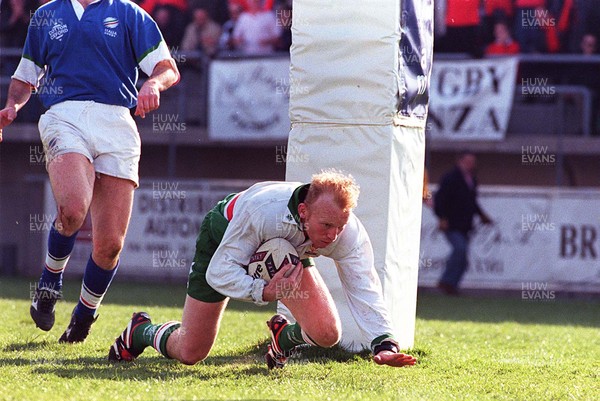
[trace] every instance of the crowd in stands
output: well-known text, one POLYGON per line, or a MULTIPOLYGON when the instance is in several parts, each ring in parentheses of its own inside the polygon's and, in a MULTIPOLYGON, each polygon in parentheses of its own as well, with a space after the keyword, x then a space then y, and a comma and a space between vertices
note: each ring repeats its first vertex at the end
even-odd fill
POLYGON ((596 42, 600 34, 600 8, 597 0, 436 0, 435 40, 435 51, 446 53, 463 53, 475 57, 508 54, 551 54, 560 53, 583 54, 597 54, 596 42))
MULTIPOLYGON (((600 33, 600 8, 597 0, 435 0, 435 51, 446 53, 463 53, 476 57, 487 55, 563 53, 595 54, 600 33)), ((229 54, 262 55, 278 51, 288 51, 291 44, 292 0, 133 0, 154 17, 160 27, 169 47, 186 51, 197 50, 210 57, 229 54)), ((6 0, 0 3, 0 47, 21 48, 24 41, 31 12, 48 0, 6 0)))
MULTIPOLYGON (((264 55, 279 51, 288 51, 291 44, 291 16, 292 0, 133 0, 151 15, 159 26, 170 49, 186 51, 199 51, 209 57, 232 54, 239 55, 264 55)), ((49 0, 6 0, 1 2, 0 19, 0 47, 22 48, 25 39, 30 17, 37 8, 49 0)))

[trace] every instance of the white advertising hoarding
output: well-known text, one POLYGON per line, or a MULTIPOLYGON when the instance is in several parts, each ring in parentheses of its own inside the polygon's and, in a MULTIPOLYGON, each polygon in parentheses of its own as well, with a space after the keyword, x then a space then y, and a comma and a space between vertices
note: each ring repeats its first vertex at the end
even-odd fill
MULTIPOLYGON (((480 205, 494 219, 494 224, 488 226, 477 224, 472 234, 469 251, 469 266, 461 284, 462 288, 522 290, 530 288, 532 283, 539 283, 554 290, 581 292, 600 292, 600 213, 600 190, 569 190, 504 187, 486 187, 480 189, 480 205)), ((435 286, 442 273, 450 248, 443 233, 437 229, 437 218, 430 208, 424 207, 420 259, 419 284, 423 286, 435 286)))

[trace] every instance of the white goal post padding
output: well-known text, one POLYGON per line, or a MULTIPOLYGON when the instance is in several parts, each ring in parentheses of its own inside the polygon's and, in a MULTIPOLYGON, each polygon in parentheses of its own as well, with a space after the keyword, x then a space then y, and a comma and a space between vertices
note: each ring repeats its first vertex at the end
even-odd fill
MULTIPOLYGON (((427 107, 432 42, 431 38, 433 7, 432 0, 295 0, 293 10, 290 88, 290 118, 292 126, 288 143, 286 180, 308 182, 312 174, 324 168, 337 168, 353 175, 362 189, 356 212, 370 234, 375 254, 375 266, 381 280, 384 298, 392 318, 396 337, 402 348, 411 348, 414 342, 417 282, 418 276, 424 158, 424 132, 427 107)), ((317 259, 318 268, 332 294, 342 321, 342 347, 355 351, 369 347, 372 340, 360 331, 349 311, 333 261, 322 257, 317 259)), ((286 312, 280 303, 280 312, 286 312)))

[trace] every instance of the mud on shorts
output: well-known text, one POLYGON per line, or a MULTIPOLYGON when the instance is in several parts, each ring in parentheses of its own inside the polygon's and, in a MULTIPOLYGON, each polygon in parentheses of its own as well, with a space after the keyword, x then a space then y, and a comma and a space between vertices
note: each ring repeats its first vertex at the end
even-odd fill
POLYGON ((197 300, 210 303, 216 303, 225 300, 227 297, 219 293, 209 285, 206 279, 206 272, 211 259, 220 243, 223 237, 229 222, 223 215, 223 207, 235 194, 230 194, 207 213, 201 225, 199 234, 196 243, 196 250, 193 262, 189 274, 187 286, 187 294, 191 297, 197 300))

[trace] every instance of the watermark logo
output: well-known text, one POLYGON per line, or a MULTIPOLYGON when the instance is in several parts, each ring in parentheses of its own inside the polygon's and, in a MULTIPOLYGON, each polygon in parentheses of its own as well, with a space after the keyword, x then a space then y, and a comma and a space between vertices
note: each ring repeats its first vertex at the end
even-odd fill
POLYGON ((293 146, 287 146, 284 145, 280 146, 276 146, 275 151, 276 164, 285 163, 309 163, 309 155, 306 153, 301 151, 300 148, 293 146))
POLYGON ((276 283, 276 299, 309 299, 309 292, 305 290, 300 292, 299 288, 300 284, 293 284, 284 282, 276 283))
POLYGON ((46 161, 47 161, 45 153, 43 147, 38 145, 34 145, 36 146, 30 146, 29 151, 29 163, 32 165, 45 165, 46 161))
POLYGON ((294 222, 294 218, 291 213, 287 213, 283 214, 279 213, 276 213, 275 217, 276 229, 278 231, 285 231, 285 227, 284 223, 292 223, 294 222))
POLYGON ((299 79, 295 79, 277 78, 275 81, 276 87, 275 85, 276 95, 283 95, 287 97, 292 95, 303 94, 308 94, 309 90, 307 86, 303 85, 299 79))
POLYGON ((152 255, 152 267, 155 268, 167 269, 170 268, 187 268, 188 264, 188 260, 185 258, 180 256, 179 250, 172 250, 166 249, 164 250, 153 250, 152 255))
POLYGON ((548 289, 548 282, 521 282, 521 300, 554 300, 556 297, 555 291, 548 289))
POLYGON ((523 165, 538 165, 542 166, 553 165, 556 163, 556 155, 548 151, 548 146, 537 146, 522 146, 522 155, 521 159, 523 165))
POLYGON ((287 29, 291 28, 292 24, 292 10, 290 9, 280 9, 276 10, 276 25, 279 27, 287 28, 287 29))
POLYGON ((187 60, 187 56, 186 54, 181 52, 181 49, 177 46, 171 46, 170 48, 169 46, 169 51, 172 58, 179 64, 185 63, 187 60))
POLYGON ((432 268, 433 264, 433 259, 431 258, 425 257, 425 256, 424 252, 421 252, 419 259, 419 269, 428 269, 432 268))
POLYGON ((174 132, 186 132, 186 123, 182 121, 181 117, 178 113, 167 114, 161 113, 157 113, 152 115, 152 128, 153 132, 173 133, 174 132))
POLYGON ((40 82, 39 86, 37 88, 33 88, 31 92, 33 95, 54 96, 59 96, 63 95, 64 91, 63 86, 57 84, 56 78, 51 78, 45 75, 40 82))
POLYGON ((521 231, 554 231, 556 228, 555 223, 548 221, 549 217, 549 214, 522 214, 521 221, 521 231))
POLYGON ((534 9, 529 9, 521 10, 520 18, 522 27, 527 28, 540 28, 547 29, 556 26, 556 18, 551 14, 549 10, 538 8, 534 9))
POLYGON ((186 199, 187 195, 186 191, 179 188, 180 184, 179 182, 160 181, 152 183, 152 197, 154 200, 173 199, 186 199))
POLYGON ((541 78, 538 77, 534 78, 521 78, 521 95, 528 97, 553 97, 556 93, 556 87, 550 84, 548 78, 541 78))
MULTIPOLYGON (((41 214, 38 213, 34 214, 29 214, 29 226, 30 232, 44 232, 50 230, 55 220, 55 216, 48 214, 41 214)), ((58 231, 62 230, 62 223, 56 222, 55 227, 58 231)))
POLYGON ((58 283, 47 283, 29 282, 29 296, 32 301, 35 297, 37 288, 43 288, 50 291, 44 291, 39 293, 38 299, 48 300, 53 299, 59 300, 63 299, 62 289, 58 289, 58 283))
POLYGON ((39 9, 37 12, 33 10, 30 13, 30 20, 29 24, 31 28, 37 28, 48 27, 56 25, 63 25, 63 18, 56 18, 56 10, 43 9, 39 9))

